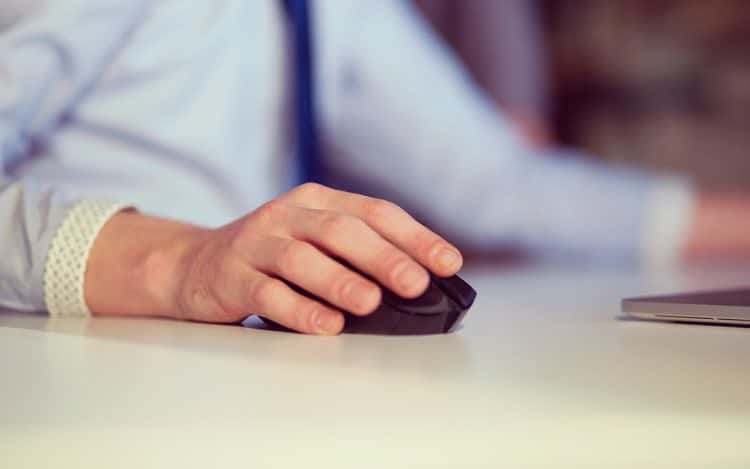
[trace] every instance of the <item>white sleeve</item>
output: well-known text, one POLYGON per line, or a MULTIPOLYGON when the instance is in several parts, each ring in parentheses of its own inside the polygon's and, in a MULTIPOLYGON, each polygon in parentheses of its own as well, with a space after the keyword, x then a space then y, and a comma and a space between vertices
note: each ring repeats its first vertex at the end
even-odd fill
POLYGON ((0 245, 4 247, 4 255, 0 257, 0 307, 21 311, 46 311, 58 315, 71 314, 80 315, 88 312, 82 301, 83 277, 89 249, 100 228, 113 213, 128 205, 114 202, 89 200, 84 202, 73 201, 53 190, 42 190, 29 181, 4 181, 0 178, 0 245))
POLYGON ((372 184, 456 240, 480 248, 515 246, 534 254, 633 260, 639 257, 644 213, 652 190, 660 181, 642 172, 600 164, 570 152, 556 151, 541 155, 524 144, 501 114, 464 71, 459 61, 406 2, 384 0, 376 2, 347 2, 350 12, 338 2, 324 1, 318 4, 321 42, 317 51, 320 60, 321 104, 325 136, 345 151, 326 154, 328 164, 351 177, 372 184))
POLYGON ((108 64, 123 46, 144 14, 147 1, 141 0, 124 2, 117 0, 47 0, 44 7, 37 8, 34 13, 0 33, 0 170, 11 168, 27 154, 32 144, 44 140, 73 108, 100 76, 108 64))
POLYGON ((50 137, 59 123, 75 106, 103 71, 136 25, 147 3, 143 0, 123 2, 119 0, 46 0, 42 5, 0 33, 0 244, 5 250, 0 259, 0 307, 24 311, 41 311, 50 309, 53 314, 79 314, 87 312, 82 300, 82 274, 91 242, 107 217, 122 205, 106 202, 89 201, 77 207, 74 198, 33 180, 8 176, 30 152, 33 145, 50 137))

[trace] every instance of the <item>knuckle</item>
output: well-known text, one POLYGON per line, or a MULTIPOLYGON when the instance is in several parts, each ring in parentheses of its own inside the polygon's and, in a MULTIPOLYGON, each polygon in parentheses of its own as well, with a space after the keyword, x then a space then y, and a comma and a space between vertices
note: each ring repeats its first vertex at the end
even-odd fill
POLYGON ((250 225, 257 223, 264 224, 270 224, 276 222, 281 219, 284 219, 288 215, 289 207, 279 200, 273 200, 262 205, 256 209, 248 219, 250 225))
POLYGON ((279 250, 276 257, 276 267, 281 274, 289 274, 295 271, 299 270, 300 266, 306 265, 312 256, 313 247, 305 242, 296 240, 288 240, 279 250))
POLYGON ((386 200, 373 198, 366 202, 364 207, 365 219, 369 222, 377 225, 385 222, 390 218, 401 211, 400 207, 393 203, 386 200))
POLYGON ((269 278, 265 279, 259 280, 253 285, 250 295, 250 299, 252 307, 259 310, 264 313, 284 291, 283 284, 280 280, 269 278))
POLYGON ((299 186, 293 190, 294 194, 300 197, 305 198, 315 198, 322 195, 327 189, 326 187, 318 183, 309 182, 303 184, 299 186))
POLYGON ((351 295, 351 289, 356 279, 350 275, 343 273, 337 275, 333 282, 331 282, 330 292, 330 296, 334 301, 336 303, 342 304, 346 302, 351 295))
POLYGON ((438 252, 443 249, 446 244, 442 239, 437 236, 422 235, 417 237, 417 243, 422 249, 421 255, 426 259, 433 259, 438 252))
POLYGON ((306 332, 314 332, 317 328, 315 323, 318 316, 322 313, 321 309, 322 309, 321 305, 311 300, 304 299, 301 303, 298 308, 295 309, 295 314, 294 321, 298 330, 306 332))
POLYGON ((396 281, 397 276, 412 263, 411 259, 403 253, 392 254, 383 256, 383 270, 388 279, 392 281, 396 281))
POLYGON ((350 216, 334 213, 329 213, 324 216, 320 223, 320 232, 323 237, 328 238, 335 238, 353 228, 357 222, 355 218, 350 216))

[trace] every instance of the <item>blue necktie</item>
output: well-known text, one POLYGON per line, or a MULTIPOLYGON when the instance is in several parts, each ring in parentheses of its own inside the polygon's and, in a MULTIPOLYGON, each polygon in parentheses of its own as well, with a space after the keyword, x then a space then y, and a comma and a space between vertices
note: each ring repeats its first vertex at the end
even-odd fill
POLYGON ((282 0, 292 26, 294 65, 295 76, 294 85, 295 133, 296 137, 298 169, 297 182, 321 182, 322 170, 319 158, 315 105, 313 62, 311 39, 312 30, 308 0, 282 0))

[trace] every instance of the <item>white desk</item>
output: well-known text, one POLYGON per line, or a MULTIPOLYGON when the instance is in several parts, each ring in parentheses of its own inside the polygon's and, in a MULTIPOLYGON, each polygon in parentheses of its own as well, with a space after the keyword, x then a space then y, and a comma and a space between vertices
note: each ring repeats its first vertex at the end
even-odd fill
POLYGON ((479 297, 462 330, 453 335, 422 337, 349 336, 322 338, 242 328, 144 319, 49 320, 45 317, 0 313, 0 467, 106 467, 465 468, 469 467, 550 468, 670 467, 677 468, 750 467, 750 328, 661 324, 617 319, 622 295, 750 283, 750 272, 696 275, 642 275, 606 272, 570 273, 562 269, 535 269, 512 271, 468 270, 465 276, 479 289, 479 297))

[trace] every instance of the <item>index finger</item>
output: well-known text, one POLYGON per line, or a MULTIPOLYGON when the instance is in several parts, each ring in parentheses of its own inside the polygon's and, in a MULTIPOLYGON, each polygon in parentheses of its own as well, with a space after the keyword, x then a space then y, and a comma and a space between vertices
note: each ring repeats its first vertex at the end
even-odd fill
POLYGON ((308 208, 341 212, 358 217, 364 221, 383 237, 408 254, 435 274, 442 277, 454 276, 461 268, 463 260, 459 250, 450 243, 420 223, 399 206, 389 201, 333 189, 317 184, 305 184, 292 191, 289 196, 295 204, 308 208))

